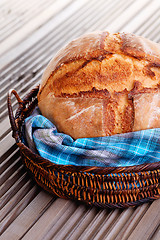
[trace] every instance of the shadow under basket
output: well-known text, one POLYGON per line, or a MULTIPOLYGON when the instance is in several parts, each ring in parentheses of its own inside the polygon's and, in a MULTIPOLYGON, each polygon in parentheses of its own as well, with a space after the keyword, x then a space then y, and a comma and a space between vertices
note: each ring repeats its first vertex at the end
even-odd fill
POLYGON ((55 164, 46 159, 43 158, 37 154, 33 153, 28 147, 23 144, 21 140, 22 130, 22 123, 24 122, 25 118, 29 116, 37 104, 37 94, 40 86, 38 86, 28 93, 22 101, 15 90, 10 90, 8 96, 8 106, 9 116, 14 138, 20 150, 21 156, 24 163, 29 172, 30 172, 37 183, 45 190, 62 198, 75 200, 84 202, 88 204, 104 208, 108 207, 111 208, 124 208, 132 206, 136 206, 160 198, 160 162, 124 167, 97 167, 65 165, 61 165, 55 164), (14 117, 13 112, 11 102, 11 95, 14 94, 19 104, 19 106, 14 117))

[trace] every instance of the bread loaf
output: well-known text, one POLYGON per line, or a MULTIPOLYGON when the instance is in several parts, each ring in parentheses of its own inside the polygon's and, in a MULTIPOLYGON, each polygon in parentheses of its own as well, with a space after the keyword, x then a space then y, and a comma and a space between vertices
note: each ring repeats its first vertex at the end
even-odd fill
POLYGON ((113 34, 106 32, 95 32, 79 37, 60 50, 54 58, 50 62, 43 74, 38 95, 38 105, 43 115, 53 122, 57 127, 59 131, 70 135, 75 139, 85 137, 99 137, 151 128, 155 128, 160 127, 160 45, 144 38, 130 33, 119 33, 113 34))

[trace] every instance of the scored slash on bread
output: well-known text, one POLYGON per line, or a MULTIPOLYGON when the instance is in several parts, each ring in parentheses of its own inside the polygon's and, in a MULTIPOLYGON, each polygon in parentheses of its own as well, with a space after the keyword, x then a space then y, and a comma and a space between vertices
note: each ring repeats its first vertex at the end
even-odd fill
POLYGON ((69 134, 74 138, 87 137, 97 137, 104 136, 156 127, 160 127, 160 122, 156 119, 160 119, 160 45, 144 38, 130 33, 121 33, 111 34, 107 32, 97 32, 84 35, 74 40, 60 50, 54 58, 50 62, 43 74, 38 97, 38 104, 42 114, 54 123, 57 127, 59 131, 69 134))

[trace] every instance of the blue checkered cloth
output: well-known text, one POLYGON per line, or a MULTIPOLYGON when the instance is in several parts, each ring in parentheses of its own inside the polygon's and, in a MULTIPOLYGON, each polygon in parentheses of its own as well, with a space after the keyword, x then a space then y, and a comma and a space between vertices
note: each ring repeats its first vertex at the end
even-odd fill
POLYGON ((61 133, 57 132, 56 126, 43 116, 41 114, 38 108, 36 108, 30 117, 25 120, 24 129, 25 136, 24 137, 24 143, 34 152, 56 164, 88 166, 114 167, 123 166, 128 166, 139 165, 139 164, 156 162, 160 161, 160 128, 140 131, 104 137, 90 138, 80 138, 75 140, 68 135, 61 133))

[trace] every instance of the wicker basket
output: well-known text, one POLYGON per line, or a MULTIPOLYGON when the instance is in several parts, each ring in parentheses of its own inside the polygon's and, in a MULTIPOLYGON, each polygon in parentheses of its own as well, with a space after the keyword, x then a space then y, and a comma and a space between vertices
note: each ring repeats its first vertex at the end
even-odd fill
POLYGON ((32 175, 37 183, 43 188, 49 192, 63 198, 82 201, 91 205, 94 205, 102 207, 119 208, 123 208, 131 206, 135 206, 160 198, 160 162, 146 164, 142 164, 137 166, 121 167, 88 167, 68 165, 59 165, 52 163, 48 160, 41 157, 33 152, 21 142, 22 123, 26 117, 30 115, 30 114, 37 104, 37 99, 36 97, 38 92, 39 86, 36 86, 22 101, 15 90, 10 90, 8 96, 8 106, 9 116, 14 137, 19 148, 24 164, 32 175), (14 118, 11 102, 11 95, 14 94, 18 101, 19 105, 14 118))

